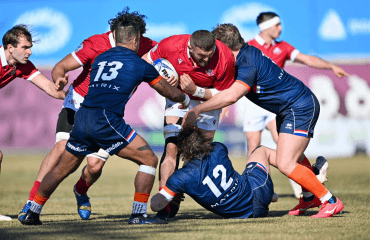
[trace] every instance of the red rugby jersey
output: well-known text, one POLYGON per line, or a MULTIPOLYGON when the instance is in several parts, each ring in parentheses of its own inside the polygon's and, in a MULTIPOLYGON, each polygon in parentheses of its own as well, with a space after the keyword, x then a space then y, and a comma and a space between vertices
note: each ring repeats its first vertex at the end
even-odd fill
POLYGON ((285 62, 288 60, 294 61, 299 52, 299 51, 292 46, 288 43, 284 41, 278 42, 273 41, 271 45, 268 47, 263 39, 258 35, 254 38, 254 39, 247 42, 250 45, 255 47, 259 49, 267 56, 275 62, 279 67, 284 68, 285 62))
POLYGON ((21 64, 17 63, 16 65, 8 65, 5 54, 5 50, 4 50, 3 46, 0 46, 0 62, 1 66, 0 75, 0 89, 7 85, 9 83, 16 78, 19 77, 27 80, 30 81, 36 76, 40 73, 33 64, 29 61, 28 60, 26 64, 21 64))
MULTIPOLYGON (((87 93, 90 80, 90 74, 91 68, 95 58, 100 54, 106 51, 115 46, 113 35, 110 31, 103 34, 98 35, 94 35, 83 41, 75 51, 71 53, 74 58, 83 66, 83 70, 78 77, 74 80, 73 85, 75 91, 83 97, 85 97, 87 93)), ((142 36, 140 40, 140 44, 138 54, 140 57, 146 53, 158 43, 148 38, 142 36)))
MULTIPOLYGON (((190 53, 188 47, 191 35, 175 35, 164 39, 151 50, 148 55, 149 60, 154 61, 159 58, 165 58, 174 66, 179 76, 185 73, 189 75, 197 86, 207 88, 215 88, 219 90, 223 90, 228 88, 234 83, 235 67, 235 60, 232 51, 220 41, 216 40, 216 50, 209 64, 205 67, 195 67, 192 62, 190 53)), ((200 100, 202 99, 189 95, 192 99, 200 100)), ((180 86, 177 88, 181 89, 180 86)))

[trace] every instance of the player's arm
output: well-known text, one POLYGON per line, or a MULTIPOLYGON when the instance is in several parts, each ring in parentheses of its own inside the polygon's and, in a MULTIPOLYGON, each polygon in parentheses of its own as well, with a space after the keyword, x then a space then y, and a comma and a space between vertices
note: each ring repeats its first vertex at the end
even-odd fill
POLYGON ((68 54, 68 55, 55 65, 53 69, 52 70, 52 78, 55 84, 55 86, 58 90, 62 90, 68 82, 68 76, 67 72, 77 69, 82 66, 81 65, 72 55, 73 54, 68 54))
POLYGON ((331 69, 337 77, 342 78, 344 75, 349 76, 351 76, 341 68, 338 66, 334 64, 328 62, 315 56, 303 54, 304 53, 298 53, 294 61, 295 62, 299 63, 304 64, 311 67, 321 69, 331 69))
POLYGON ((241 81, 237 80, 231 87, 220 92, 210 99, 196 106, 188 111, 184 118, 182 126, 193 124, 200 114, 206 112, 214 110, 223 108, 231 105, 238 101, 238 100, 249 92, 250 88, 248 85, 241 81))
POLYGON ((191 78, 188 74, 184 74, 180 76, 180 86, 182 90, 191 95, 197 97, 207 100, 211 98, 219 92, 217 89, 208 89, 197 86, 196 86, 191 78))
POLYGON ((150 51, 144 54, 141 58, 150 64, 153 64, 153 62, 150 58, 149 60, 149 56, 147 55, 149 55, 151 50, 150 51))
POLYGON ((174 102, 177 102, 182 103, 183 108, 187 108, 190 103, 190 99, 186 94, 182 92, 177 88, 171 86, 164 78, 160 77, 158 78, 161 80, 150 86, 153 88, 161 95, 165 97, 174 102))
POLYGON ((31 82, 46 93, 50 96, 55 98, 58 99, 64 99, 66 94, 63 90, 61 91, 57 91, 53 82, 51 81, 42 74, 38 74, 38 75, 34 77, 31 81, 31 82))
POLYGON ((176 194, 172 191, 166 186, 165 187, 161 189, 161 191, 154 195, 151 199, 151 207, 152 211, 157 212, 161 210, 166 207, 169 202, 171 202, 176 194))

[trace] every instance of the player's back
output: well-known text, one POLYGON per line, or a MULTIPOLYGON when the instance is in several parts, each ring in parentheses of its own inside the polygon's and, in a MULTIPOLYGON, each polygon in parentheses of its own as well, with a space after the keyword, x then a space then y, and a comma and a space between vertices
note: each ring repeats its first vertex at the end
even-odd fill
POLYGON ((143 81, 149 82, 158 77, 158 73, 153 66, 149 64, 139 57, 136 52, 124 47, 115 47, 103 53, 96 58, 91 71, 91 79, 88 92, 82 105, 87 107, 96 108, 102 108, 114 112, 123 116, 126 103, 128 101, 139 84, 143 81))
POLYGON ((252 190, 246 178, 242 177, 239 173, 235 171, 228 156, 227 148, 221 143, 213 142, 214 148, 209 156, 200 159, 194 159, 181 169, 177 170, 167 181, 166 186, 171 190, 175 192, 182 192, 186 193, 190 196, 197 202, 205 208, 215 213, 227 218, 248 217, 252 214, 252 190))
POLYGON ((236 80, 241 80, 248 84, 253 89, 245 96, 250 100, 265 109, 277 114, 282 112, 297 103, 308 98, 313 94, 310 89, 306 86, 298 79, 287 73, 273 62, 271 59, 266 56, 258 49, 252 46, 246 44, 240 51, 237 57, 236 66, 236 80))

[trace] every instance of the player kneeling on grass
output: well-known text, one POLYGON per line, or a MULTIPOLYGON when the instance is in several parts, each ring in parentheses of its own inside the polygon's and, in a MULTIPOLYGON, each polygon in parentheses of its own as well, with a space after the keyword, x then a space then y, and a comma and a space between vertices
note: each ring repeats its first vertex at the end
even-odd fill
POLYGON ((174 172, 168 179, 164 188, 151 198, 151 209, 156 212, 164 208, 174 197, 177 193, 186 193, 202 206, 208 210, 221 216, 227 218, 242 218, 263 217, 267 216, 270 204, 274 193, 272 180, 269 174, 271 164, 276 167, 276 151, 263 146, 257 147, 248 159, 246 168, 241 175, 234 169, 228 155, 228 151, 225 145, 211 140, 202 138, 198 127, 185 127, 179 135, 177 147, 184 161, 188 162, 184 167, 174 172))
POLYGON ((89 90, 82 105, 75 116, 75 122, 61 159, 58 165, 43 178, 38 191, 30 207, 21 223, 27 225, 38 225, 42 224, 39 218, 43 206, 57 187, 66 177, 77 169, 86 155, 97 151, 101 148, 111 155, 115 154, 120 157, 128 159, 140 165, 139 171, 135 179, 135 194, 132 213, 128 224, 156 224, 167 223, 167 221, 155 218, 149 218, 146 213, 148 199, 153 186, 158 159, 153 152, 147 142, 130 127, 123 119, 125 106, 136 88, 142 82, 147 82, 159 93, 175 102, 181 102, 183 107, 187 108, 190 101, 189 97, 176 88, 170 86, 168 82, 160 76, 154 67, 146 62, 137 55, 141 34, 135 21, 129 20, 120 23, 115 30, 115 36, 116 46, 103 53, 96 58, 92 67, 89 90))

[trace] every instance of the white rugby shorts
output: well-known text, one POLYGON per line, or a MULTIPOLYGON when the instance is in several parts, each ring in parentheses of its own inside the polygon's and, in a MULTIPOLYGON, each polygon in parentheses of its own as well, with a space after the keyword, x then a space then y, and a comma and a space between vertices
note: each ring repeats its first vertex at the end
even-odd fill
POLYGON ((243 128, 244 132, 252 132, 261 131, 265 129, 268 123, 275 119, 276 115, 258 106, 249 100, 247 98, 245 102, 244 113, 243 128))
MULTIPOLYGON (((197 127, 204 130, 213 131, 218 129, 219 121, 221 110, 216 110, 208 112, 207 112, 200 114, 200 115, 196 121, 196 123, 197 127)), ((190 109, 202 103, 204 101, 194 100, 190 100, 190 104, 188 108, 186 109, 180 109, 178 108, 180 104, 180 103, 173 102, 167 99, 166 98, 165 116, 176 116, 181 117, 183 118, 188 111, 190 109)))
POLYGON ((81 104, 84 100, 84 97, 83 97, 75 91, 72 84, 71 84, 69 88, 68 93, 64 100, 63 107, 64 108, 68 108, 73 109, 76 113, 79 108, 80 108, 81 104))

